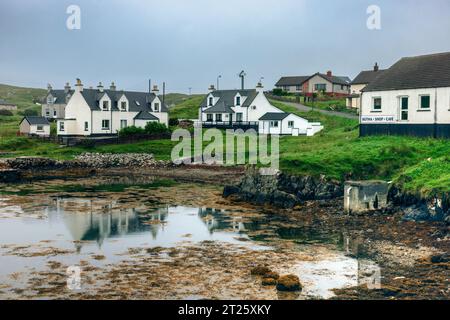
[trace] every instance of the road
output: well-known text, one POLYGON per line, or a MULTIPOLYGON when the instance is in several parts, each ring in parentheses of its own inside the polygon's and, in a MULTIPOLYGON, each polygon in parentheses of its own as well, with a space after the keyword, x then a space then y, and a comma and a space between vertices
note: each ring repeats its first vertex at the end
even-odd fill
MULTIPOLYGON (((317 108, 314 108, 315 109, 314 110, 324 114, 329 115, 343 117, 345 118, 358 120, 360 116, 352 114, 344 112, 333 111, 329 110, 325 110, 317 108)), ((307 106, 297 103, 281 101, 284 104, 294 107, 300 111, 303 112, 307 112, 312 110, 313 108, 311 107, 307 106)))

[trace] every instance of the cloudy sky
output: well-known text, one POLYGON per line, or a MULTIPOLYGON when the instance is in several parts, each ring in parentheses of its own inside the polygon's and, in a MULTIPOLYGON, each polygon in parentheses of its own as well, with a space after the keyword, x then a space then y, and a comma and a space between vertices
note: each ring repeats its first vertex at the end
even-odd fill
POLYGON ((100 81, 107 85, 114 79, 119 89, 146 90, 149 77, 155 83, 167 82, 167 91, 187 93, 190 86, 193 92, 205 92, 209 84, 215 83, 218 75, 222 75, 221 88, 237 88, 240 84, 237 75, 243 68, 247 74, 246 86, 253 87, 262 76, 266 88, 271 88, 281 75, 303 75, 330 70, 337 75, 347 75, 353 78, 361 69, 370 69, 376 61, 383 68, 388 67, 401 57, 446 51, 450 51, 450 0, 320 0, 85 0, 0 0, 0 83, 44 88, 49 81, 55 87, 62 87, 67 80, 73 84, 78 76, 86 86, 94 86, 100 81), (81 10, 81 30, 69 30, 65 24, 70 15, 65 12, 70 5, 78 5, 81 10), (381 30, 368 30, 367 25, 367 7, 376 4, 381 10, 381 30))

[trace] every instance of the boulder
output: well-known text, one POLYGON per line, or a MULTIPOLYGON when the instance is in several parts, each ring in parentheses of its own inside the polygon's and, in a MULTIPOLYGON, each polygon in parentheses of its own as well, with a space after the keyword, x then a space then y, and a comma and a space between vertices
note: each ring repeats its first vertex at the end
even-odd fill
POLYGON ((251 275, 258 275, 263 276, 271 271, 268 267, 264 266, 257 266, 251 269, 251 275))
POLYGON ((277 280, 273 278, 263 278, 261 284, 264 286, 273 286, 277 285, 277 280))
POLYGON ((294 275, 290 274, 292 275, 286 275, 279 277, 276 288, 280 291, 301 291, 302 289, 298 276, 294 275))

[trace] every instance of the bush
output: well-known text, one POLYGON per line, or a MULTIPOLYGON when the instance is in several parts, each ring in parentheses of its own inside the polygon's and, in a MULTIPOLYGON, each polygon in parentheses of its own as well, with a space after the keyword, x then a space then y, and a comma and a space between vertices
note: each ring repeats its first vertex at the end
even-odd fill
POLYGON ((0 115, 3 116, 13 116, 13 113, 9 110, 0 110, 0 115))
POLYGON ((272 94, 275 96, 282 96, 283 94, 283 90, 280 88, 276 88, 272 90, 272 94))
POLYGON ((177 126, 179 124, 179 120, 177 119, 169 119, 169 126, 177 126))
POLYGON ((37 110, 33 109, 29 108, 31 109, 27 109, 20 113, 24 116, 39 116, 39 114, 37 110))
POLYGON ((123 128, 118 132, 119 136, 129 136, 139 134, 144 134, 145 132, 146 131, 142 128, 134 126, 129 126, 124 128, 123 128))
POLYGON ((165 124, 162 124, 158 122, 148 122, 145 128, 145 133, 150 134, 161 134, 170 132, 170 131, 166 126, 165 124))

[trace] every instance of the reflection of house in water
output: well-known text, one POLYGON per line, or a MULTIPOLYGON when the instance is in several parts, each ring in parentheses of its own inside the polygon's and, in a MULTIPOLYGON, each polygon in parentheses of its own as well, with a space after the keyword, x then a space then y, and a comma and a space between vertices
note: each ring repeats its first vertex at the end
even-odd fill
POLYGON ((225 214, 224 216, 225 210, 221 210, 209 208, 198 208, 198 214, 207 227, 211 234, 212 233, 217 230, 221 230, 230 229, 234 232, 243 232, 247 230, 242 218, 238 217, 231 217, 225 214))
MULTIPOLYGON (((72 235, 74 241, 96 241, 101 246, 106 238, 112 238, 137 233, 150 232, 155 239, 160 228, 163 228, 163 224, 158 223, 167 220, 168 208, 157 209, 151 212, 140 212, 133 208, 121 209, 113 208, 114 202, 110 202, 106 205, 99 207, 95 199, 55 199, 55 207, 49 207, 49 218, 61 218, 72 235), (69 206, 73 206, 76 201, 76 208, 79 212, 73 212, 73 207, 69 210, 64 210, 69 206), (157 223, 150 223, 154 221, 157 223)), ((81 249, 81 244, 78 244, 77 249, 81 249)))

